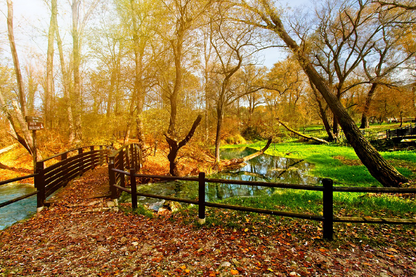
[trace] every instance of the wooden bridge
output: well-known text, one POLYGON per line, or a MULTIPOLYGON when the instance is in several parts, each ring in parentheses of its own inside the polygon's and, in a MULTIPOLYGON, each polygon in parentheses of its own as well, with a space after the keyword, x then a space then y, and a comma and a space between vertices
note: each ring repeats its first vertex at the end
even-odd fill
POLYGON ((38 211, 42 211, 46 198, 58 189, 65 186, 69 181, 98 165, 108 163, 108 170, 111 193, 111 198, 117 206, 118 197, 122 191, 131 194, 132 209, 137 208, 137 196, 142 196, 181 202, 194 204, 199 206, 198 222, 205 223, 205 208, 210 207, 243 211, 320 221, 323 225, 323 239, 333 240, 333 222, 344 222, 386 224, 416 224, 416 219, 356 217, 338 217, 334 215, 334 205, 333 196, 334 192, 344 193, 355 192, 400 194, 405 193, 416 193, 416 188, 391 188, 347 187, 339 186, 334 188, 332 179, 324 179, 321 185, 307 185, 276 183, 243 181, 206 178, 205 173, 201 172, 198 177, 188 177, 158 176, 138 174, 142 163, 142 156, 138 144, 129 144, 112 153, 103 146, 92 146, 71 150, 54 156, 37 163, 35 174, 0 182, 0 186, 6 184, 29 178, 34 178, 36 191, 27 195, 10 200, 0 204, 0 208, 37 194, 37 203, 38 211), (206 183, 223 183, 253 186, 261 186, 286 189, 322 191, 323 214, 315 215, 238 206, 215 203, 205 201, 206 183), (137 178, 165 180, 178 180, 196 182, 198 187, 198 199, 185 199, 137 192, 137 178))
POLYGON ((416 127, 410 125, 410 126, 393 130, 387 130, 386 133, 386 139, 388 140, 392 140, 397 143, 402 141, 404 139, 416 139, 416 127))

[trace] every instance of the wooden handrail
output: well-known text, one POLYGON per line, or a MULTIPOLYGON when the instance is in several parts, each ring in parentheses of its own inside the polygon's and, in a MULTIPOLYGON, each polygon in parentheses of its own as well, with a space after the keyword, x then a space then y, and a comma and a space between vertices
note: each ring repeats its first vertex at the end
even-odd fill
POLYGON ((141 196, 195 204, 199 205, 198 212, 198 220, 201 224, 205 222, 205 206, 212 207, 259 213, 306 219, 312 220, 321 221, 323 225, 323 239, 333 240, 333 222, 383 223, 392 224, 416 224, 416 220, 412 219, 399 219, 348 217, 334 217, 333 192, 366 192, 389 193, 416 193, 416 189, 412 188, 394 188, 340 187, 334 187, 332 179, 322 179, 323 186, 312 186, 292 184, 274 183, 219 179, 205 178, 205 173, 200 172, 198 177, 182 177, 154 175, 136 174, 134 167, 129 172, 119 169, 109 168, 109 173, 114 176, 117 173, 124 176, 129 176, 130 182, 130 189, 118 186, 114 182, 110 184, 112 191, 118 189, 131 194, 132 205, 133 209, 137 207, 137 196, 141 196), (322 215, 315 215, 280 211, 238 206, 208 202, 205 201, 205 183, 221 183, 241 185, 262 186, 292 189, 322 191, 323 193, 323 206, 322 215), (162 180, 166 180, 197 181, 199 185, 198 194, 198 200, 185 199, 168 196, 164 196, 145 193, 140 193, 136 191, 136 178, 150 178, 162 180))
POLYGON ((107 151, 102 144, 98 146, 89 146, 82 147, 66 151, 37 162, 36 167, 36 172, 33 174, 0 182, 1 185, 29 178, 34 178, 34 184, 37 191, 27 195, 18 197, 8 201, 0 203, 0 207, 3 207, 31 196, 37 194, 37 203, 38 211, 42 209, 46 198, 58 189, 66 185, 69 181, 78 176, 83 174, 87 170, 91 169, 98 165, 103 163, 107 157, 107 151), (45 162, 58 157, 60 157, 60 161, 48 167, 45 167, 45 162), (72 152, 76 150, 79 154, 68 158, 68 153, 72 152), (97 150, 93 150, 97 147, 100 148, 97 150), (83 150, 87 148, 87 152, 83 150))

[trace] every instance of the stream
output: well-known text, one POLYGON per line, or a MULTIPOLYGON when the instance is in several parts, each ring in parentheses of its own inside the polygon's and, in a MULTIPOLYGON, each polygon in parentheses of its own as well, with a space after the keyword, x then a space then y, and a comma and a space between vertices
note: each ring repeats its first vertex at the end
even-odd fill
MULTIPOLYGON (((251 160, 247 161, 245 166, 235 170, 225 171, 207 176, 209 178, 264 182, 275 182, 293 184, 315 184, 319 182, 319 178, 308 175, 312 165, 302 160, 278 157, 263 154, 251 160)), ((277 188, 271 188, 254 186, 227 184, 215 184, 206 183, 206 201, 213 202, 232 197, 245 197, 265 195, 271 195, 277 188)), ((198 199, 198 182, 172 181, 174 182, 155 183, 138 186, 138 192, 162 195, 188 199, 198 199)), ((221 155, 221 159, 227 159, 240 158, 256 152, 256 150, 249 148, 236 148, 222 150, 221 155)), ((148 198, 138 196, 138 202, 152 209, 157 210, 164 204, 163 200, 148 198)))
MULTIPOLYGON (((35 213, 36 213, 37 205, 36 195, 30 197, 16 202, 7 206, 0 208, 0 230, 2 230, 18 221, 28 218, 35 213)), ((36 190, 33 185, 29 184, 18 184, 20 183, 12 184, 14 183, 0 186, 0 203, 28 194, 36 190)))

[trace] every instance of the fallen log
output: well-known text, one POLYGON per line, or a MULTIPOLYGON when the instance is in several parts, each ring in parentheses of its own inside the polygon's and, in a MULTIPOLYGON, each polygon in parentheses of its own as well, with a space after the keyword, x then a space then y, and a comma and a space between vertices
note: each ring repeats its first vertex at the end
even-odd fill
POLYGON ((226 167, 235 167, 240 165, 245 162, 261 155, 268 149, 272 141, 272 138, 269 138, 266 145, 261 150, 250 155, 246 156, 242 158, 236 158, 234 159, 221 161, 221 166, 226 167))
POLYGON ((277 118, 277 121, 285 128, 289 131, 299 136, 304 138, 313 140, 320 143, 329 144, 329 142, 325 140, 318 138, 310 136, 308 136, 297 131, 291 128, 277 118))

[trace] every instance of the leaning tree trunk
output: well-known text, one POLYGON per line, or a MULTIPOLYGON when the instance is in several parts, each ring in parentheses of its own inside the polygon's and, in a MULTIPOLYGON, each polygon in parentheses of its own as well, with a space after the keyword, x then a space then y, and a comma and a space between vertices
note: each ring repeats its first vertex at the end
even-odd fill
MULTIPOLYGON (((18 90, 20 108, 15 101, 13 102, 13 106, 15 110, 15 115, 19 123, 21 131, 23 135, 25 142, 23 143, 19 135, 19 142, 33 155, 34 143, 33 138, 24 119, 27 114, 25 98, 24 89, 23 78, 22 76, 15 42, 13 24, 13 4, 11 0, 7 0, 8 13, 7 17, 7 21, 8 35, 13 62, 14 65, 18 90)), ((15 129, 16 135, 18 131, 15 129)), ((14 122, 9 122, 12 124, 14 122)), ((13 126, 16 127, 16 125, 13 126)))
POLYGON ((378 152, 364 137, 342 104, 334 94, 323 78, 316 70, 309 59, 298 45, 289 35, 286 31, 278 15, 268 6, 267 8, 273 24, 272 28, 286 44, 295 55, 299 63, 311 81, 322 95, 326 101, 344 132, 348 141, 362 162, 367 168, 373 177, 377 179, 383 186, 401 186, 402 183, 408 182, 408 179, 401 174, 382 157, 378 152))
POLYGON ((221 162, 221 167, 226 167, 227 169, 232 168, 238 167, 242 167, 246 161, 248 161, 257 157, 264 154, 267 149, 268 149, 272 142, 272 138, 269 138, 266 144, 261 150, 254 153, 246 156, 242 158, 237 158, 229 160, 225 160, 221 162))
POLYGON ((308 136, 297 131, 291 128, 286 124, 277 118, 277 120, 284 128, 293 133, 299 136, 309 140, 313 140, 319 143, 325 144, 329 144, 329 142, 327 141, 316 137, 308 136))
POLYGON ((177 169, 177 162, 176 157, 177 159, 178 152, 182 147, 186 145, 193 136, 196 129, 200 123, 202 119, 202 115, 199 115, 195 121, 194 122, 189 132, 185 138, 181 141, 178 143, 175 139, 171 137, 170 138, 168 134, 165 134, 166 141, 167 141, 169 145, 170 151, 168 155, 168 159, 170 163, 170 174, 173 176, 179 176, 179 173, 177 169))

